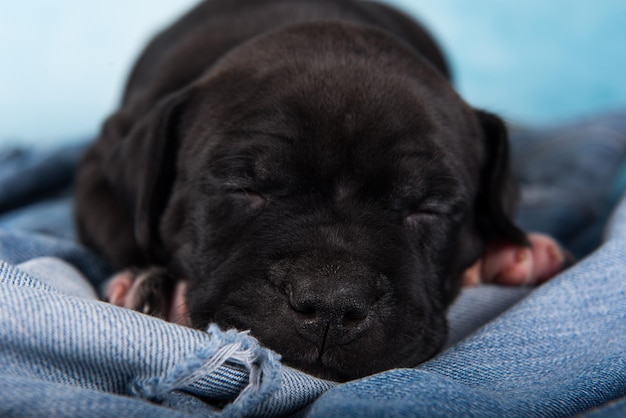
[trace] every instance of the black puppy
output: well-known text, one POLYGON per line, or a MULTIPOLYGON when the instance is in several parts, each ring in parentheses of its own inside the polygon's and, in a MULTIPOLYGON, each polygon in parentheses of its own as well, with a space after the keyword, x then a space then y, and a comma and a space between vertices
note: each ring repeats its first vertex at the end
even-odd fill
POLYGON ((346 380, 394 367, 413 366, 437 354, 446 338, 445 310, 459 292, 464 272, 478 261, 489 243, 528 244, 526 235, 511 222, 516 190, 509 178, 507 137, 503 123, 493 115, 470 108, 450 87, 448 69, 439 48, 418 24, 397 11, 377 3, 346 0, 215 0, 202 3, 151 42, 132 71, 120 109, 109 118, 81 165, 76 188, 76 217, 81 240, 104 256, 115 269, 136 268, 130 306, 167 317, 176 280, 187 284, 185 298, 192 327, 203 328, 209 323, 249 330, 264 344, 280 353, 287 364, 328 379, 346 380))

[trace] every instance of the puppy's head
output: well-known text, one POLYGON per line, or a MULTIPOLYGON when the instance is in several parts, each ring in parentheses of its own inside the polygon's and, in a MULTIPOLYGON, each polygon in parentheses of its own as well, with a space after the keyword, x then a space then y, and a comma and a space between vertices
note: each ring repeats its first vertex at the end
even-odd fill
POLYGON ((210 322, 250 330, 261 342, 283 355, 285 363, 324 378, 346 380, 394 367, 411 367, 431 357, 441 348, 446 336, 445 310, 460 288, 460 274, 478 258, 486 241, 499 238, 523 243, 525 235, 512 224, 508 215, 513 191, 509 189, 506 135, 502 123, 494 116, 470 109, 454 92, 435 68, 403 44, 373 29, 336 23, 300 26, 276 32, 254 40, 230 53, 193 86, 168 98, 132 132, 124 146, 138 173, 131 179, 139 193, 135 204, 138 240, 153 259, 190 281, 187 298, 193 325, 202 328, 210 322), (145 161, 136 161, 139 148, 145 161))

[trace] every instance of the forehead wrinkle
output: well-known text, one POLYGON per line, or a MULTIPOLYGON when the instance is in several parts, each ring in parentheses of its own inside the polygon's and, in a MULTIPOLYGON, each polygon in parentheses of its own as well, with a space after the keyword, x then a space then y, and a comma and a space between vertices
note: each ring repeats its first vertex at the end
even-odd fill
POLYGON ((425 194, 434 193, 438 195, 450 193, 454 194, 459 185, 455 172, 455 162, 450 160, 444 150, 443 145, 426 137, 422 137, 421 140, 403 141, 395 149, 396 170, 393 189, 393 193, 399 196, 410 197, 419 197, 425 194))
POLYGON ((255 182, 267 181, 272 175, 272 167, 277 156, 280 160, 282 144, 288 142, 282 135, 262 134, 252 131, 240 130, 238 131, 231 131, 226 135, 221 135, 222 139, 218 145, 211 152, 205 166, 212 178, 227 182, 251 185, 255 182))

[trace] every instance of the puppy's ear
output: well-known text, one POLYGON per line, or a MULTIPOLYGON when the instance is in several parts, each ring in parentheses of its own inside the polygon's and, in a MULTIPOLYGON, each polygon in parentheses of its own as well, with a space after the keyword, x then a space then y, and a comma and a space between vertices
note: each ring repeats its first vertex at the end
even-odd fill
POLYGON ((520 245, 528 245, 527 235, 514 224, 513 219, 518 197, 518 189, 512 177, 509 161, 510 157, 508 133, 504 122, 497 116, 484 111, 477 110, 477 115, 483 131, 483 139, 486 152, 486 158, 482 169, 479 190, 475 209, 478 230, 485 242, 501 239, 520 245))
POLYGON ((180 120, 187 96, 183 92, 170 96, 162 101, 128 132, 121 138, 107 160, 106 169, 110 182, 115 185, 115 189, 123 191, 121 198, 125 200, 125 204, 134 215, 134 236, 147 261, 154 263, 162 260, 162 244, 159 232, 159 222, 168 202, 176 176, 176 167, 180 138, 180 120))

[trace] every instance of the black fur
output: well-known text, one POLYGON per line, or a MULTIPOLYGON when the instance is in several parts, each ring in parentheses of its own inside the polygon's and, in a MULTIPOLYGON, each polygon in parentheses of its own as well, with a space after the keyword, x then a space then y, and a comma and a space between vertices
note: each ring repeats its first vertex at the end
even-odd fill
POLYGON ((506 129, 496 116, 470 108, 450 87, 448 69, 438 47, 418 24, 389 7, 371 2, 316 0, 213 0, 201 4, 153 40, 134 67, 120 109, 109 118, 81 165, 76 192, 76 217, 81 239, 107 258, 114 268, 159 266, 160 276, 189 279, 187 299, 194 327, 202 328, 213 321, 224 327, 244 328, 283 356, 285 363, 325 378, 346 380, 394 367, 413 366, 435 355, 446 337, 445 311, 459 291, 462 272, 478 259, 486 242, 500 238, 524 245, 526 237, 510 220, 516 193, 510 181, 506 129))

